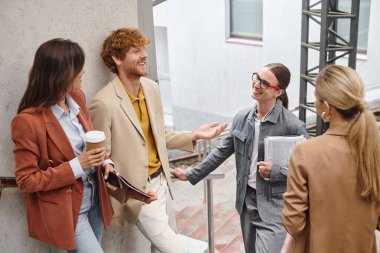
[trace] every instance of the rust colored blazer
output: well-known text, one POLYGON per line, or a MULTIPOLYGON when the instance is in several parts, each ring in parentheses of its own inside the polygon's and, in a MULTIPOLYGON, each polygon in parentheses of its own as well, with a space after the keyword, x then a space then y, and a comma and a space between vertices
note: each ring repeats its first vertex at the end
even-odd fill
POLYGON ((287 253, 336 253, 376 253, 376 245, 375 230, 380 228, 380 202, 368 201, 360 197, 357 178, 358 171, 353 160, 347 139, 347 129, 329 129, 325 134, 297 145, 292 154, 289 165, 288 176, 288 188, 284 196, 284 207, 282 215, 283 223, 289 234, 293 237, 288 244, 287 253))
MULTIPOLYGON (((17 115, 12 122, 12 138, 15 144, 14 152, 15 160, 15 174, 17 183, 24 195, 29 235, 34 238, 63 249, 71 250, 76 248, 74 236, 75 229, 78 219, 83 193, 83 184, 81 178, 75 180, 69 161, 76 156, 63 129, 49 107, 38 111, 34 108, 27 108, 17 115)), ((104 225, 109 225, 113 213, 106 187, 99 168, 97 168, 98 190, 103 221, 104 225)), ((80 107, 80 112, 77 117, 86 132, 92 129, 92 124, 86 106, 85 96, 82 91, 75 91, 70 94, 80 107)))

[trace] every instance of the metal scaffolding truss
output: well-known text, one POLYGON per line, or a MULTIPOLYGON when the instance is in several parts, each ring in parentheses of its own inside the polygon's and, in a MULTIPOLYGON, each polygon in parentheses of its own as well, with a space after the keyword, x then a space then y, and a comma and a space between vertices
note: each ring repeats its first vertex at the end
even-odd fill
MULTIPOLYGON (((339 11, 338 0, 324 0, 311 2, 310 0, 302 0, 302 20, 301 53, 301 68, 300 89, 299 112, 299 118, 306 123, 306 112, 309 111, 315 113, 314 102, 306 100, 309 92, 315 89, 308 89, 315 85, 315 79, 319 71, 323 69, 326 65, 335 63, 337 59, 344 57, 348 55, 348 65, 352 68, 356 68, 356 61, 359 17, 359 8, 360 0, 351 0, 351 12, 339 11), (337 28, 337 22, 342 19, 348 19, 350 22, 350 34, 348 40, 338 33, 337 28), (311 28, 310 23, 313 22, 320 28, 320 34, 319 41, 310 41, 311 28), (310 66, 309 55, 312 50, 319 52, 319 64, 315 66, 310 66)), ((312 136, 319 135, 324 132, 325 126, 321 118, 317 116, 316 125, 309 130, 312 136)))

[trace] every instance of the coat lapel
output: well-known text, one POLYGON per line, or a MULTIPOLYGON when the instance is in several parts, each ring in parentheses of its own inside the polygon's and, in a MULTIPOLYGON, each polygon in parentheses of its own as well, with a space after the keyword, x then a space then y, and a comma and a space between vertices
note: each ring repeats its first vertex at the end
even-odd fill
POLYGON ((74 92, 70 93, 71 98, 76 102, 81 109, 79 111, 79 115, 78 113, 77 117, 79 121, 82 126, 85 133, 94 129, 93 128, 91 121, 88 120, 88 113, 86 109, 86 104, 85 97, 82 91, 79 92, 74 92))
POLYGON ((153 105, 155 104, 153 100, 154 96, 153 92, 151 89, 151 87, 144 82, 144 79, 141 79, 141 85, 144 95, 146 104, 149 117, 149 121, 152 129, 153 134, 156 140, 157 140, 157 134, 156 121, 155 116, 156 118, 155 111, 156 107, 153 105))
POLYGON ((122 83, 118 77, 116 77, 112 82, 117 98, 118 96, 121 100, 120 105, 122 109, 131 122, 142 137, 143 138, 145 139, 140 123, 137 117, 131 102, 124 88, 122 83))
POLYGON ((83 114, 81 110, 80 112, 77 116, 78 119, 82 126, 85 133, 92 130, 93 129, 91 123, 86 120, 84 115, 83 114))
POLYGON ((48 108, 44 110, 43 109, 42 113, 44 121, 48 136, 57 147, 65 158, 65 159, 70 160, 74 157, 74 152, 70 143, 63 129, 50 108, 48 108))

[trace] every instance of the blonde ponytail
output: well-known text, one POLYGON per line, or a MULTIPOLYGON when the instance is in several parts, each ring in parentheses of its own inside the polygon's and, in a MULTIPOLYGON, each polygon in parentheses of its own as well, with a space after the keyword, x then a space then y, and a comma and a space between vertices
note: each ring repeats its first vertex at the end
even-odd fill
POLYGON ((364 99, 364 85, 359 75, 352 69, 348 67, 336 65, 329 65, 318 74, 316 81, 316 96, 334 107, 341 115, 345 119, 350 121, 348 132, 348 142, 353 158, 358 169, 358 187, 360 196, 366 199, 374 201, 380 201, 380 135, 374 115, 368 108, 367 104, 364 99))
POLYGON ((356 119, 353 119, 348 130, 348 140, 351 150, 351 152, 358 169, 358 179, 360 194, 363 198, 367 198, 376 201, 380 201, 380 137, 375 118, 372 112, 365 108, 361 107, 356 119))

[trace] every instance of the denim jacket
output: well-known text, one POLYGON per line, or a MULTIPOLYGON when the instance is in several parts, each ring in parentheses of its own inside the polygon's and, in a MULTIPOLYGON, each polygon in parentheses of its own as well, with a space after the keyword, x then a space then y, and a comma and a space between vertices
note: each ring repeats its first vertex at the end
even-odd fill
MULTIPOLYGON (((250 170, 253 147, 253 141, 255 128, 255 124, 253 116, 256 106, 240 111, 234 118, 229 134, 223 139, 220 145, 213 150, 203 162, 185 173, 192 184, 195 184, 213 171, 230 156, 235 152, 236 168, 237 172, 236 177, 237 181, 236 200, 235 206, 240 215, 243 208, 250 170)), ((273 163, 269 181, 264 180, 257 172, 256 184, 257 204, 260 216, 265 221, 269 221, 274 219, 281 220, 281 211, 283 207, 283 194, 286 190, 287 176, 287 169, 273 163)), ((268 136, 291 136, 302 135, 306 138, 309 138, 305 124, 283 106, 281 101, 278 99, 274 108, 265 121, 261 122, 260 127, 258 153, 258 161, 264 161, 264 138, 268 136)))

